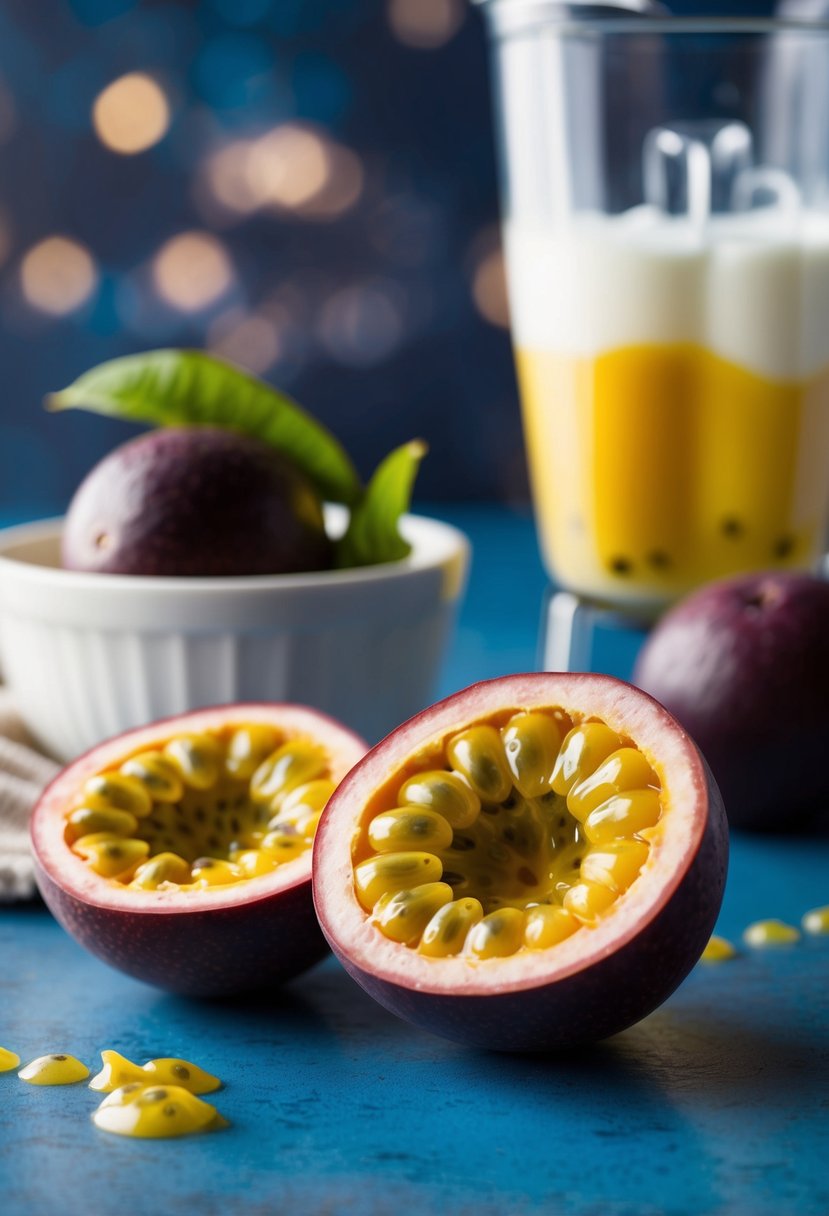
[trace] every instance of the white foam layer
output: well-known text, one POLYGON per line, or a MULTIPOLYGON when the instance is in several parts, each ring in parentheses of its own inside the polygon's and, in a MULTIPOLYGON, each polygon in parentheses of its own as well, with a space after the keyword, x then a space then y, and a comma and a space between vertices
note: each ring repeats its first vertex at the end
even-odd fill
POLYGON ((712 218, 702 229, 644 207, 616 216, 585 215, 557 234, 513 221, 505 229, 514 337, 517 345, 588 356, 616 348, 643 343, 693 342, 770 379, 789 380, 810 376, 829 364, 829 214, 762 211, 712 218))

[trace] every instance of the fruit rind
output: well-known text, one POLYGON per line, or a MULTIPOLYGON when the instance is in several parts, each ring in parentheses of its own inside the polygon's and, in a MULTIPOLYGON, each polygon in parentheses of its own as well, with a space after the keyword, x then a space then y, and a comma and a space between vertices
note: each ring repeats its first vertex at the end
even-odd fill
POLYGON ((314 851, 315 902, 323 931, 346 970, 385 1007, 427 1029, 476 1046, 515 1051, 547 1050, 605 1037, 631 1025, 663 1002, 699 959, 713 928, 722 898, 727 860, 727 830, 719 792, 698 750, 676 721, 658 703, 630 686, 603 676, 542 673, 485 682, 452 696, 405 724, 370 752, 344 780, 323 814, 314 851), (496 712, 558 706, 577 721, 595 717, 637 744, 657 770, 667 792, 669 814, 653 833, 646 881, 637 881, 609 917, 595 928, 582 929, 554 947, 496 960, 425 959, 380 938, 353 896, 350 842, 365 804, 415 752, 427 752, 441 740, 496 712))

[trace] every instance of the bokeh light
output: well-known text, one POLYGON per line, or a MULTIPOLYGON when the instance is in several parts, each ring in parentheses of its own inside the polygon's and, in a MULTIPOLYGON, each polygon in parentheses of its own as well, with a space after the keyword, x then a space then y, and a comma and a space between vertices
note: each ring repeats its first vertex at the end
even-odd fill
POLYGON ((502 248, 498 245, 481 256, 474 269, 472 280, 472 294, 475 305, 480 314, 492 325, 502 328, 509 328, 510 318, 505 267, 502 248))
POLYGON ((92 114, 94 127, 100 141, 112 151, 125 155, 137 154, 153 146, 166 134, 170 120, 170 108, 166 95, 157 82, 143 73, 133 72, 118 78, 101 91, 94 103, 92 114))
POLYGON ((274 129, 255 142, 249 156, 247 173, 250 186, 261 205, 273 204, 286 208, 299 208, 320 192, 329 180, 330 160, 327 147, 321 135, 309 128, 287 123, 274 129))
POLYGON ((250 184, 248 166, 254 141, 241 139, 228 144, 211 155, 205 164, 205 173, 209 190, 215 200, 224 208, 239 215, 249 214, 258 208, 259 200, 250 184))
POLYGON ((175 235, 163 245, 153 259, 153 280, 158 294, 168 303, 181 311, 192 312, 206 308, 218 300, 230 287, 234 278, 232 262, 222 242, 209 232, 191 231, 175 235))
POLYGON ((283 351, 278 326, 273 318, 257 313, 248 313, 241 309, 234 309, 218 316, 208 329, 207 342, 208 348, 215 354, 241 366, 256 374, 263 374, 275 364, 283 351))
POLYGON ((336 361, 349 366, 369 366, 380 362, 389 357, 399 346, 404 332, 403 305, 400 291, 393 282, 383 280, 358 283, 335 292, 323 305, 318 325, 318 333, 321 344, 336 361))
POLYGON ((387 13, 389 25, 395 37, 401 42, 409 46, 421 49, 435 49, 442 46, 451 39, 463 23, 466 13, 465 0, 389 0, 387 13))
POLYGON ((94 260, 88 250, 78 242, 63 236, 55 235, 44 239, 29 249, 22 261, 20 271, 22 292, 27 302, 40 311, 55 316, 62 316, 73 312, 89 299, 95 288, 98 276, 94 260))

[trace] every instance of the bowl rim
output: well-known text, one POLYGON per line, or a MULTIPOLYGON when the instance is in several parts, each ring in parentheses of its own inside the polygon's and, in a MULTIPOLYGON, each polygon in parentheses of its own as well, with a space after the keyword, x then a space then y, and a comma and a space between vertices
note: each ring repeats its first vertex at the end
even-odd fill
MULTIPOLYGON (((56 516, 0 528, 0 580, 7 578, 53 588, 57 582, 76 591, 85 590, 105 595, 171 595, 216 593, 319 590, 339 590, 355 584, 380 583, 442 568, 458 560, 467 558, 471 548, 471 541, 461 529, 433 517, 410 513, 401 518, 401 531, 412 546, 412 552, 403 559, 366 566, 288 574, 194 577, 153 576, 74 571, 24 558, 13 552, 21 547, 59 537, 64 517, 56 516)), ((326 504, 326 520, 335 526, 345 518, 345 509, 326 504)))

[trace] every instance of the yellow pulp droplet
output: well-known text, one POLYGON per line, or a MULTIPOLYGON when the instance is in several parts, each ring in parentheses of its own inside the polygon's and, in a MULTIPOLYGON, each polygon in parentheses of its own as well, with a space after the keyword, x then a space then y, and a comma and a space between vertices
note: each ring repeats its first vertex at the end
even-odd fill
POLYGON ((89 1077, 89 1070, 83 1063, 73 1056, 65 1054, 49 1054, 34 1059, 18 1072, 18 1078, 30 1084, 44 1086, 71 1084, 84 1080, 89 1077))
POLYGON ((701 956, 700 961, 707 963, 714 963, 726 961, 736 957, 737 952, 733 944, 723 937, 712 935, 701 956))
POLYGON ((20 1063, 20 1057, 14 1052, 4 1048, 0 1047, 0 1072, 10 1071, 18 1067, 20 1063))
POLYGON ((801 923, 804 930, 811 935, 822 935, 829 934, 829 905, 812 909, 803 916, 801 923))
POLYGON ((760 948, 770 946, 779 946, 792 944, 800 940, 800 933, 797 928, 775 919, 770 919, 756 922, 748 926, 744 932, 743 939, 748 946, 760 948))
POLYGON ((145 1079, 141 1067, 135 1064, 114 1050, 103 1050, 101 1054, 103 1066, 100 1072, 95 1075, 89 1083, 89 1088, 99 1092, 111 1092, 133 1082, 139 1081, 143 1083, 145 1079))
POLYGON ((120 1135, 147 1138, 164 1138, 177 1137, 228 1125, 215 1108, 179 1085, 129 1085, 116 1090, 107 1096, 91 1117, 98 1129, 120 1135))
POLYGON ((223 1082, 217 1077, 188 1061, 176 1058, 160 1058, 151 1060, 144 1064, 142 1072, 149 1076, 149 1082, 154 1085, 178 1086, 196 1095, 210 1093, 220 1088, 223 1082))

